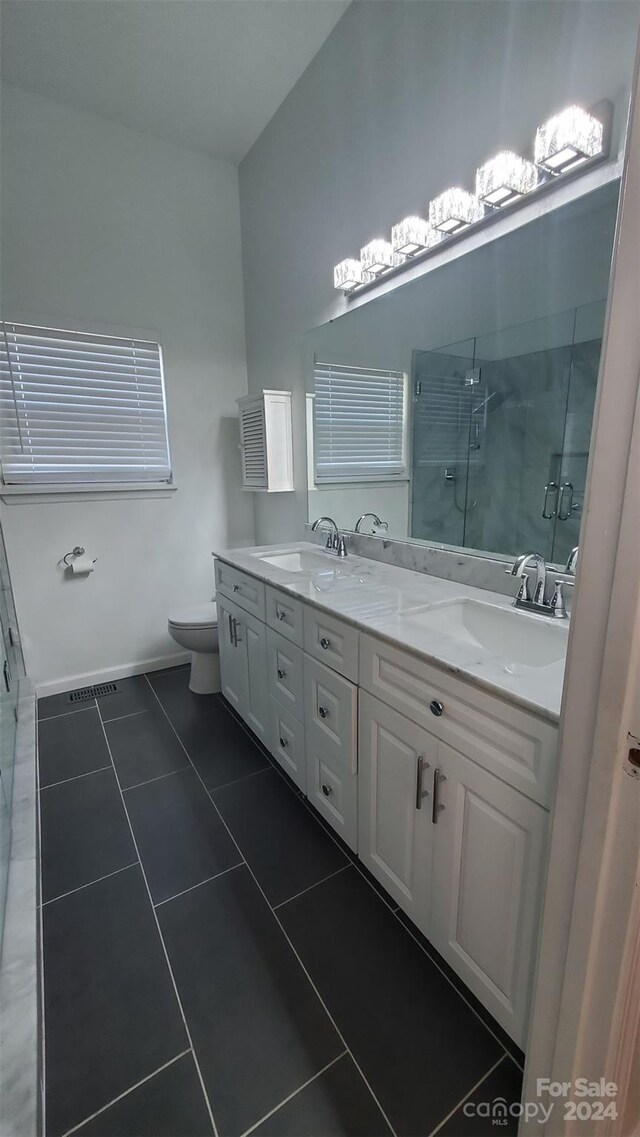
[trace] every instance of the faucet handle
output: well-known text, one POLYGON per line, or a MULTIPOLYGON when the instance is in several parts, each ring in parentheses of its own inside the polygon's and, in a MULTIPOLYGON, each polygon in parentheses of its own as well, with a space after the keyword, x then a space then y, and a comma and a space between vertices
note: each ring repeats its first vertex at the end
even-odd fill
POLYGON ((326 539, 326 546, 325 544, 326 549, 332 550, 334 547, 334 538, 333 533, 329 532, 326 539))
POLYGON ((553 612, 553 617, 562 619, 567 618, 567 614, 564 593, 564 586, 574 587, 574 581, 566 581, 556 580, 554 592, 551 601, 550 606, 553 612))
POLYGON ((337 537, 336 548, 338 557, 342 558, 347 556, 347 551, 345 538, 342 534, 337 537))

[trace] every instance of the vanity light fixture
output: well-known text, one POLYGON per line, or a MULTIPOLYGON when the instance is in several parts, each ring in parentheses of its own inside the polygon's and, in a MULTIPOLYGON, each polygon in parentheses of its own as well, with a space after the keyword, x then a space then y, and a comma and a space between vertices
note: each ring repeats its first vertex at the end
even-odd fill
POLYGON ((567 171, 602 153, 604 129, 601 121, 578 106, 573 104, 551 118, 537 129, 535 141, 534 156, 536 163, 555 174, 567 171))
POLYGON ((429 203, 429 222, 432 227, 446 234, 452 234, 480 220, 484 214, 484 207, 476 196, 459 187, 453 187, 445 191, 429 203))
POLYGON ((534 189, 538 181, 538 169, 533 163, 510 151, 503 151, 476 170, 476 196, 491 206, 498 207, 506 205, 534 189))
POLYGON ((443 234, 430 226, 428 222, 418 216, 409 216, 392 227, 391 243, 395 252, 405 257, 409 257, 432 247, 442 239, 443 234))
POLYGON ((389 269, 402 263, 401 258, 395 253, 391 243, 383 239, 374 239, 362 248, 360 252, 362 268, 365 281, 369 273, 369 279, 373 279, 389 269))
POLYGON ((364 282, 364 280, 361 261, 352 258, 348 258, 334 266, 334 289, 348 293, 364 282))

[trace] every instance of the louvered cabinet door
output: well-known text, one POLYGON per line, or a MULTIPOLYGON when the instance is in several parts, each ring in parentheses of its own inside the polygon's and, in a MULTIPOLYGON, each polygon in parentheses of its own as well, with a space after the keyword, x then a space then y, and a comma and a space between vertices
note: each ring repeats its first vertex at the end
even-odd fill
POLYGON ((240 408, 240 430, 243 486, 250 488, 259 488, 266 489, 268 485, 268 475, 264 402, 261 398, 250 402, 240 408))

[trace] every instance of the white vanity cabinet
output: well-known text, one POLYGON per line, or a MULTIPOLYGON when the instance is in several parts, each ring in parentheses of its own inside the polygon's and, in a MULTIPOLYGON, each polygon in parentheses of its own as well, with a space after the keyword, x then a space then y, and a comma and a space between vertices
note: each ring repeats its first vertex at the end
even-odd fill
POLYGON ((226 563, 216 563, 222 691, 298 787, 509 1034, 521 1047, 525 1042, 539 911, 544 871, 557 730, 552 722, 394 643, 390 643, 226 563))
POLYGON ((266 625, 232 602, 218 598, 218 621, 222 692, 261 741, 267 742, 269 717, 266 642, 266 625))

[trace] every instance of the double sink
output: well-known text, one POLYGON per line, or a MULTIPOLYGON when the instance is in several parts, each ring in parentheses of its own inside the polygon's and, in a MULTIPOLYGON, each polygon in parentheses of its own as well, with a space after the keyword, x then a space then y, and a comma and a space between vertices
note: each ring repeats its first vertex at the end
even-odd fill
MULTIPOLYGON (((548 667, 565 659, 568 635, 568 621, 560 621, 469 597, 455 597, 444 601, 405 608, 397 617, 398 622, 414 629, 418 626, 427 631, 431 630, 444 636, 453 643, 475 647, 494 656, 502 656, 516 664, 535 669, 548 667)), ((323 591, 323 577, 334 588, 353 588, 362 585, 363 578, 357 569, 352 569, 329 554, 301 549, 252 554, 256 559, 285 572, 315 581, 319 591, 323 591)))

